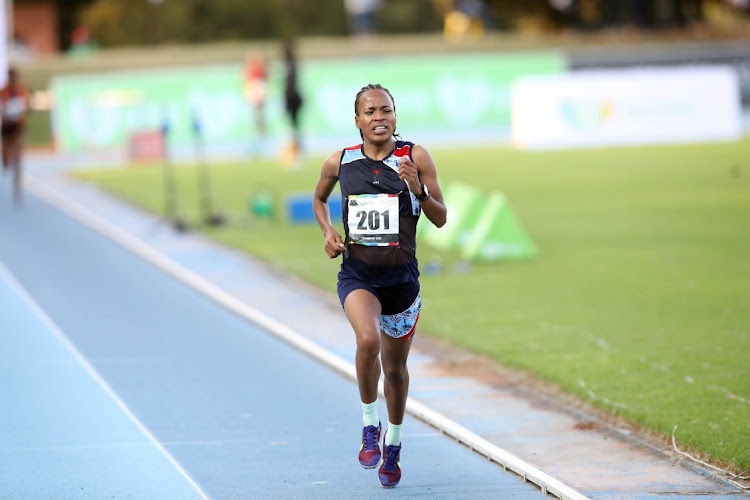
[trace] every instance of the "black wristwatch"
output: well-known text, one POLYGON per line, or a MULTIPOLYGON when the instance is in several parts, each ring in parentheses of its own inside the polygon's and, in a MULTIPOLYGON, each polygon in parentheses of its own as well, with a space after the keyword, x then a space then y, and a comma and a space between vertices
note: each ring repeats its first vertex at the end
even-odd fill
POLYGON ((421 183, 422 193, 421 195, 416 195, 415 193, 415 197, 418 201, 422 202, 427 200, 430 196, 429 190, 427 188, 424 183, 421 183))

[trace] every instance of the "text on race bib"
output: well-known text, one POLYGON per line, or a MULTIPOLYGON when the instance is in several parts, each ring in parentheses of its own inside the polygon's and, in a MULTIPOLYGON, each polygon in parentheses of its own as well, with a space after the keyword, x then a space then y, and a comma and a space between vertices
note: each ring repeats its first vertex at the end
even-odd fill
POLYGON ((348 209, 348 231, 350 243, 368 246, 394 246, 399 244, 399 199, 397 194, 364 194, 362 195, 349 195, 347 203, 348 209))

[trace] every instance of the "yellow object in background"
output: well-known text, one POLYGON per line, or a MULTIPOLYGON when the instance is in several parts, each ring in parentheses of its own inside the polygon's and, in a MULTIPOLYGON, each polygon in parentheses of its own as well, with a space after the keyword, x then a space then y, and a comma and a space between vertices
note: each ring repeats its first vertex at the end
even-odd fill
POLYGON ((482 36, 485 30, 483 23, 479 19, 475 19, 459 11, 451 11, 444 17, 444 36, 448 39, 461 39, 469 36, 475 38, 482 36))

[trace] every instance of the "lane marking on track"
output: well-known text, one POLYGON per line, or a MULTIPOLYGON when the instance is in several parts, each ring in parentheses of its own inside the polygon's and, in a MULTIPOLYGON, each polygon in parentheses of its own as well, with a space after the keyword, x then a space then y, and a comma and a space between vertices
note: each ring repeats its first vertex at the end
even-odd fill
POLYGON ((139 430, 165 457, 197 492, 204 500, 211 500, 197 483, 193 480, 177 461, 134 414, 103 378, 94 367, 73 344, 59 326, 53 321, 25 288, 4 264, 0 261, 0 278, 5 279, 11 287, 54 336, 70 353, 117 406, 135 425, 139 430))
MULTIPOLYGON (((243 302, 198 274, 180 265, 135 236, 118 227, 85 207, 64 197, 52 188, 30 177, 26 185, 34 195, 108 238, 160 269, 199 291, 225 308, 246 319, 251 321, 270 333, 356 383, 356 369, 352 364, 306 338, 289 327, 243 302)), ((525 481, 535 483, 542 491, 566 500, 584 500, 588 497, 481 437, 429 407, 409 397, 406 404, 406 412, 435 428, 505 469, 510 469, 525 481)), ((380 396, 384 397, 382 380, 379 389, 380 396)))

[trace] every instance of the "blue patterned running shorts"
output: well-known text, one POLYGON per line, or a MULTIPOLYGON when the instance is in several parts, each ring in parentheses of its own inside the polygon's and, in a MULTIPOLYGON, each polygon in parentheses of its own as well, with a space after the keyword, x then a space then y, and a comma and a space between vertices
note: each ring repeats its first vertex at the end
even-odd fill
POLYGON ((339 276, 337 290, 343 308, 347 295, 356 289, 363 289, 369 291, 380 301, 382 309, 380 320, 380 327, 388 335, 394 338, 410 338, 414 332, 421 308, 421 294, 419 282, 405 284, 389 287, 374 287, 363 281, 347 276, 339 276))
POLYGON ((413 335, 422 305, 421 300, 421 291, 415 299, 411 306, 403 312, 391 315, 381 315, 380 320, 380 327, 386 334, 394 338, 409 338, 413 335))

